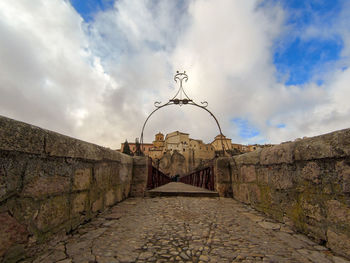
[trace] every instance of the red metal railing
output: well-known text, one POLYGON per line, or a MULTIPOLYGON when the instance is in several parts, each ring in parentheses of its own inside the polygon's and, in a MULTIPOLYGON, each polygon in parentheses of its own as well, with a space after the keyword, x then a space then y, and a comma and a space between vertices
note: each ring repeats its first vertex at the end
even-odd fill
POLYGON ((214 179, 214 166, 212 165, 199 170, 195 171, 191 173, 180 178, 179 181, 184 183, 203 188, 214 191, 215 190, 214 179))
POLYGON ((150 158, 149 160, 148 169, 149 167, 148 174, 147 189, 149 190, 163 185, 168 183, 172 181, 172 179, 157 169, 156 167, 152 166, 152 161, 150 158))

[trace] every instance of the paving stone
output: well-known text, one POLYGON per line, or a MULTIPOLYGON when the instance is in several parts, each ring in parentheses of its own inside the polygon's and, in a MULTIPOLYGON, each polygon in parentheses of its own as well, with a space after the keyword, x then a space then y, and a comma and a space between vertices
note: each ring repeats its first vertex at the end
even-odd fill
MULTIPOLYGON (((218 262, 223 263, 230 262, 295 262, 342 263, 350 261, 334 255, 327 248, 318 245, 305 236, 295 233, 289 228, 284 225, 271 220, 247 206, 229 198, 157 197, 151 198, 126 200, 113 207, 88 223, 79 227, 74 234, 67 235, 62 242, 44 249, 35 262, 57 262, 64 263, 95 262, 99 263, 156 262, 160 263, 173 262, 218 262)), ((32 262, 31 259, 24 262, 32 262)))

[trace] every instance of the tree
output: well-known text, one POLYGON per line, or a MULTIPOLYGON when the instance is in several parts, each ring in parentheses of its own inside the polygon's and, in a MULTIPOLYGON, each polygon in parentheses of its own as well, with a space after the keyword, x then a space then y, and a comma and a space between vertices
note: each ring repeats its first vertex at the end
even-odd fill
POLYGON ((137 137, 135 140, 136 149, 135 154, 137 156, 142 156, 144 155, 141 149, 141 146, 137 137))
POLYGON ((123 153, 131 156, 133 155, 132 150, 131 152, 127 139, 124 144, 123 151, 123 153))

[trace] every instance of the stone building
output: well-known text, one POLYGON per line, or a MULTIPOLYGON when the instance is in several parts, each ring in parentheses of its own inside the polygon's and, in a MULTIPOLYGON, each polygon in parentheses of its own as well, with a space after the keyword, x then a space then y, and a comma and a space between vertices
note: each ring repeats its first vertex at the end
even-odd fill
POLYGON ((164 136, 163 134, 159 132, 159 133, 155 135, 155 139, 152 144, 152 146, 149 150, 148 154, 146 154, 154 160, 157 159, 159 159, 164 155, 165 143, 164 136))
POLYGON ((215 157, 215 151, 214 147, 209 144, 206 144, 201 140, 194 139, 190 138, 188 133, 178 132, 180 131, 176 131, 166 135, 163 151, 163 155, 160 159, 160 164, 159 168, 164 172, 169 174, 171 176, 177 174, 182 175, 196 168, 215 157), (175 167, 181 167, 181 170, 180 170, 175 167), (184 156, 181 159, 179 155, 184 156))
MULTIPOLYGON (((226 150, 232 150, 233 147, 232 140, 223 135, 220 134, 215 137, 213 142, 210 144, 214 147, 215 151, 223 151, 223 146, 225 149, 226 150)), ((237 145, 239 144, 234 144, 237 145)))

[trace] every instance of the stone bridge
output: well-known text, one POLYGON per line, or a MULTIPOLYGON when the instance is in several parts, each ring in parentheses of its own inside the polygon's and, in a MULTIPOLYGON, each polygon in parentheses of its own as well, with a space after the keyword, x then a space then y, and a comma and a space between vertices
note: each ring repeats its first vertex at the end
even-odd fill
POLYGON ((180 195, 165 197, 147 197, 147 179, 150 168, 146 158, 126 156, 118 152, 0 116, 0 262, 184 262, 349 262, 350 256, 350 129, 288 143, 230 158, 217 158, 214 164, 214 188, 220 197, 189 197, 180 195))

